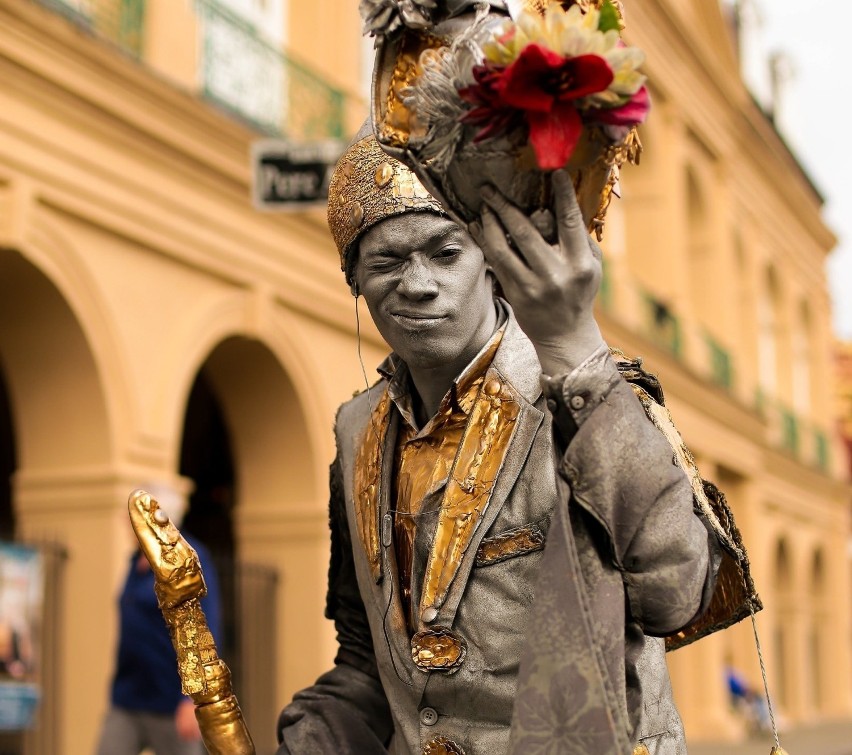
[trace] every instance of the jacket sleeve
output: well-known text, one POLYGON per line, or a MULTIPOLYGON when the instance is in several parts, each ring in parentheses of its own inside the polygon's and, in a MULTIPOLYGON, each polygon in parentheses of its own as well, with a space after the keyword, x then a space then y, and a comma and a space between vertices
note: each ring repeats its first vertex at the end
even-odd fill
POLYGON ((330 483, 330 506, 331 552, 325 617, 334 621, 339 646, 334 668, 321 676, 314 685, 298 692, 280 714, 278 724, 279 755, 310 753, 340 753, 344 755, 369 755, 385 753, 393 728, 389 707, 379 678, 372 640, 364 606, 357 584, 350 534, 347 524, 340 466, 336 460, 331 466, 330 483))
POLYGON ((567 376, 543 379, 543 387, 554 422, 554 434, 562 455, 557 469, 570 486, 572 501, 582 507, 599 525, 605 535, 607 556, 622 575, 630 614, 649 635, 667 635, 681 629, 707 608, 715 578, 717 542, 694 509, 692 488, 685 473, 674 464, 672 448, 648 418, 629 384, 623 380, 605 346, 567 376))

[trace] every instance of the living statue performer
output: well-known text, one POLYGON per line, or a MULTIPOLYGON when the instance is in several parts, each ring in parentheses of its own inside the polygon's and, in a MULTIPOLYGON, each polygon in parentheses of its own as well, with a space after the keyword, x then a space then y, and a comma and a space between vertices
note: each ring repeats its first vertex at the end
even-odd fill
POLYGON ((372 122, 342 157, 330 182, 329 223, 352 294, 362 297, 393 354, 379 367, 380 381, 339 409, 336 425, 337 457, 330 471, 332 550, 326 615, 335 621, 339 643, 335 667, 298 695, 280 714, 280 755, 303 752, 473 754, 553 752, 569 755, 685 754, 683 730, 672 699, 664 652, 741 618, 758 605, 740 541, 719 492, 701 480, 663 406, 660 386, 639 364, 609 353, 591 309, 601 278, 601 255, 587 231, 599 232, 621 162, 639 157, 635 128, 649 108, 639 52, 620 43, 621 4, 594 0, 551 5, 541 0, 490 3, 362 0, 362 14, 377 43, 372 122))
POLYGON ((330 185, 329 220, 353 294, 363 297, 392 354, 380 367, 381 381, 340 408, 336 423, 337 458, 331 468, 332 549, 326 614, 336 623, 339 645, 335 668, 294 698, 280 716, 281 755, 288 753, 401 753, 493 755, 512 751, 607 755, 684 753, 683 731, 671 698, 662 637, 675 633, 700 616, 711 600, 718 557, 717 541, 695 510, 691 480, 672 460, 672 448, 648 416, 603 341, 591 309, 601 276, 601 260, 588 235, 567 173, 554 174, 556 243, 552 244, 495 189, 482 191, 487 208, 470 233, 451 220, 410 170, 383 153, 372 135, 366 135, 342 157, 330 185), (518 697, 521 656, 531 640, 539 657, 525 669, 523 696, 518 697), (545 548, 554 531, 568 548, 545 548), (493 296, 496 275, 507 300, 493 296))

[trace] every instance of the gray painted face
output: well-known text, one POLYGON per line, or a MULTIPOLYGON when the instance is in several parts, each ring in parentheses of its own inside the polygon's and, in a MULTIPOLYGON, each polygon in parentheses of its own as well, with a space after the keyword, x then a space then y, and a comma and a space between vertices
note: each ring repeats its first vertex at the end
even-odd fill
POLYGON ((413 369, 440 369, 458 375, 492 335, 496 320, 491 281, 481 250, 468 233, 451 220, 429 212, 416 212, 390 217, 372 228, 361 238, 355 272, 355 279, 379 331, 394 351, 413 369))

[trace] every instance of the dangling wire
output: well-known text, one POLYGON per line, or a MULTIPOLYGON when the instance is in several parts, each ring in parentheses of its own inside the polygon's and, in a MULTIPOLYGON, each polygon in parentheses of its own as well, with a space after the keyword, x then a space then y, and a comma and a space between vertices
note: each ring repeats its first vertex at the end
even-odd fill
POLYGON ((372 403, 371 388, 367 374, 362 354, 359 303, 359 296, 355 295, 355 302, 356 335, 357 345, 357 354, 363 377, 365 382, 371 426, 377 442, 379 442, 379 434, 378 429, 375 424, 375 418, 372 403))
POLYGON ((750 602, 749 607, 758 657, 769 715, 776 748, 780 751, 781 749, 777 727, 772 705, 767 679, 766 669, 760 641, 758 634, 755 613, 753 607, 750 602))

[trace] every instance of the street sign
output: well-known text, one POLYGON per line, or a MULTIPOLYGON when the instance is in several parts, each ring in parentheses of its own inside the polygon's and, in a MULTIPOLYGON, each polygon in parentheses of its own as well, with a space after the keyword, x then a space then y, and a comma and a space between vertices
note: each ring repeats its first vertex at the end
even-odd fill
POLYGON ((341 141, 327 140, 312 142, 297 142, 267 139, 252 143, 252 201, 257 209, 279 211, 296 211, 324 204, 327 199, 328 185, 333 167, 345 148, 341 141))

